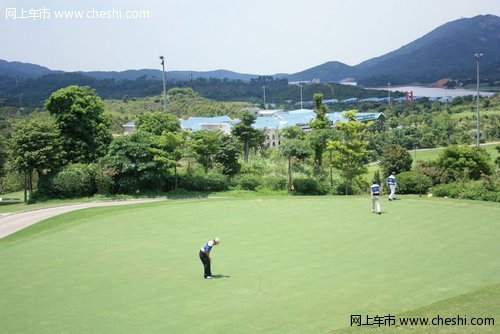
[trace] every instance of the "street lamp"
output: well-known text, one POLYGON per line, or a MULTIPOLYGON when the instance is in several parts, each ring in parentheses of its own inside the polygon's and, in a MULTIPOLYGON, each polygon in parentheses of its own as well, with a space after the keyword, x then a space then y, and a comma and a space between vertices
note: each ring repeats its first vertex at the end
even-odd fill
POLYGON ((164 112, 168 111, 167 110, 166 91, 165 75, 165 71, 164 58, 165 57, 161 56, 159 58, 161 61, 161 63, 163 71, 163 88, 164 108, 164 112))
POLYGON ((480 120, 479 101, 479 97, 480 99, 479 92, 479 62, 483 55, 483 53, 477 53, 474 55, 477 61, 477 96, 476 100, 477 120, 477 137, 476 146, 479 147, 480 145, 480 120))

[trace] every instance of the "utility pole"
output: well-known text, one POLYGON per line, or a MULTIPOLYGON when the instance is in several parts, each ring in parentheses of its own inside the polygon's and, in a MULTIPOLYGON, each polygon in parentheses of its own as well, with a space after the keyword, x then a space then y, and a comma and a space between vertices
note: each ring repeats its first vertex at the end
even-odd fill
POLYGON ((164 108, 164 112, 168 111, 167 110, 166 90, 165 67, 164 61, 164 57, 162 56, 158 57, 160 58, 163 72, 163 94, 164 104, 163 102, 164 108))
POLYGON ((477 61, 477 95, 476 100, 477 120, 477 137, 476 146, 479 147, 480 145, 480 116, 479 101, 480 97, 479 92, 479 62, 483 55, 482 53, 477 53, 474 55, 477 61))

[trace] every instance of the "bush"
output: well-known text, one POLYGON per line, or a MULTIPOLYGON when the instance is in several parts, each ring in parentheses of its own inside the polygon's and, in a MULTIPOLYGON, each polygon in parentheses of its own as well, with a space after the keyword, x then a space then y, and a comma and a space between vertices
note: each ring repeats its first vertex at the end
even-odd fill
POLYGON ((460 199, 479 200, 496 202, 500 202, 500 193, 499 189, 493 190, 489 190, 485 187, 484 183, 480 181, 468 182, 458 181, 460 182, 456 182, 447 184, 443 184, 433 187, 432 191, 434 196, 439 197, 447 197, 460 199))
POLYGON ((358 177, 350 181, 346 188, 346 179, 339 179, 336 183, 334 179, 334 188, 332 189, 332 193, 338 195, 357 195, 364 194, 368 191, 370 183, 363 179, 358 177), (347 189, 347 194, 346 192, 347 189))
POLYGON ((93 168, 91 165, 77 164, 72 164, 67 166, 62 170, 50 179, 50 194, 55 197, 63 198, 74 197, 81 197, 92 196, 95 192, 95 184, 93 174, 93 168))
POLYGON ((264 187, 270 190, 277 191, 282 190, 286 190, 288 185, 288 180, 286 176, 274 175, 268 175, 263 177, 262 184, 264 187))
POLYGON ((322 183, 312 178, 303 177, 299 177, 294 179, 292 183, 296 194, 313 195, 324 195, 328 193, 328 188, 322 183))
POLYGON ((5 176, 0 178, 0 194, 10 193, 18 191, 24 189, 24 179, 23 175, 16 172, 7 172, 5 176))
POLYGON ((244 190, 256 190, 256 188, 260 185, 261 181, 259 177, 255 175, 241 175, 237 177, 234 179, 236 186, 244 190))
POLYGON ((401 194, 426 194, 428 190, 432 185, 431 179, 422 173, 410 171, 398 174, 397 179, 397 192, 401 194))
POLYGON ((213 172, 209 172, 208 174, 197 173, 180 176, 179 181, 180 188, 190 191, 200 191, 204 192, 217 191, 223 191, 229 189, 229 179, 224 175, 213 172))
POLYGON ((115 187, 113 177, 115 173, 113 169, 106 169, 100 168, 96 170, 95 174, 95 178, 96 190, 98 194, 107 195, 105 194, 110 194, 114 193, 114 189, 115 187))
POLYGON ((431 181, 433 185, 435 185, 439 183, 442 177, 442 172, 437 162, 438 161, 418 161, 414 171, 417 172, 421 173, 430 178, 431 181))

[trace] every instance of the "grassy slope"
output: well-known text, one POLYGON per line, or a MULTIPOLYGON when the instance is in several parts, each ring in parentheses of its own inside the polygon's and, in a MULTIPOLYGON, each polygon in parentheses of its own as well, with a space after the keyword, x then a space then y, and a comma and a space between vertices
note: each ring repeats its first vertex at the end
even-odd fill
MULTIPOLYGON (((41 333, 67 332, 136 333, 198 333, 204 331, 218 331, 224 333, 320 333, 348 326, 351 314, 399 314, 499 283, 500 267, 498 263, 500 229, 497 220, 500 210, 498 204, 408 197, 396 202, 383 202, 383 216, 371 215, 368 197, 289 197, 272 198, 188 200, 83 210, 53 218, 0 241, 0 295, 0 312, 6 332, 41 333), (222 238, 222 243, 214 251, 214 272, 228 277, 210 281, 202 280, 202 267, 197 255, 197 249, 203 241, 216 234, 222 238)), ((496 298, 489 311, 498 313, 499 303, 496 298)))

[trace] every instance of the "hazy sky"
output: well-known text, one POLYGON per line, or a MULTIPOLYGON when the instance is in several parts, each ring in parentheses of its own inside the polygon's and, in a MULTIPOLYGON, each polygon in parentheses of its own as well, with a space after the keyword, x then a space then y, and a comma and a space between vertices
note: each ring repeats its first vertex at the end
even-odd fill
POLYGON ((64 71, 113 70, 152 68, 161 69, 159 56, 164 54, 167 70, 189 70, 204 71, 222 69, 255 74, 294 73, 333 60, 355 65, 370 58, 382 55, 417 39, 444 23, 464 17, 471 17, 482 14, 500 15, 500 0, 423 0, 415 1, 393 0, 184 0, 102 1, 0 0, 0 34, 1 38, 0 59, 33 63, 64 71), (60 15, 74 18, 55 17, 60 15))

